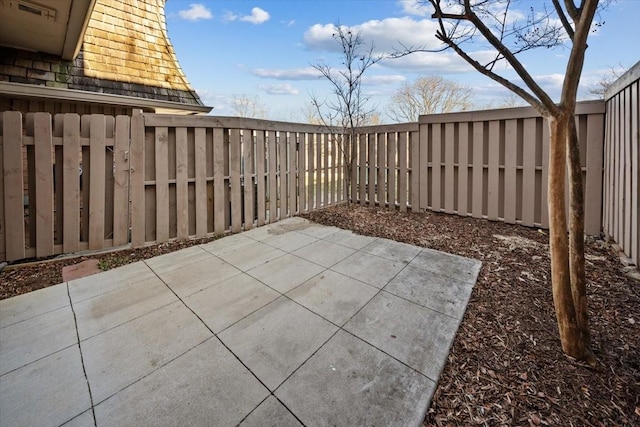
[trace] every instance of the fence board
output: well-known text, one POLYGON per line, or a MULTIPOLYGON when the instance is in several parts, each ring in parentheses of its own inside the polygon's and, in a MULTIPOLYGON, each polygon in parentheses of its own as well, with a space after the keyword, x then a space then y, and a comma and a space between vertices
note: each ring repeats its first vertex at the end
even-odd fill
POLYGON ((206 178, 207 174, 206 167, 207 158, 206 145, 206 129, 202 128, 194 128, 194 148, 195 170, 195 207, 196 237, 203 237, 208 233, 207 194, 207 187, 206 178))
POLYGON ((386 142, 386 133, 377 133, 377 154, 378 158, 377 163, 377 194, 378 202, 381 207, 384 207, 386 203, 386 193, 385 189, 386 185, 386 152, 385 148, 386 142))
POLYGON ((634 261, 636 266, 640 267, 640 98, 640 84, 637 80, 629 88, 631 95, 631 110, 629 119, 629 123, 631 134, 631 157, 632 161, 631 168, 631 181, 632 187, 631 191, 632 197, 630 214, 632 221, 632 226, 630 231, 631 237, 631 246, 628 250, 628 254, 634 261))
POLYGON ((420 152, 421 148, 420 143, 420 132, 414 131, 409 133, 410 159, 411 177, 410 184, 410 188, 412 212, 419 212, 421 207, 420 182, 422 167, 420 161, 420 152))
POLYGON ((184 239, 188 237, 189 233, 189 202, 188 169, 188 137, 187 128, 181 127, 175 128, 176 140, 176 235, 178 239, 184 239))
POLYGON ((308 171, 307 175, 308 195, 308 210, 311 211, 318 207, 314 204, 315 200, 315 150, 316 134, 310 133, 307 140, 308 142, 308 171))
POLYGON ((25 257, 25 237, 23 195, 24 184, 23 178, 22 143, 22 114, 16 111, 3 112, 3 151, 2 156, 4 172, 4 212, 5 248, 7 260, 21 259, 25 257))
POLYGON ((145 206, 146 208, 144 179, 145 177, 145 159, 144 155, 145 135, 145 126, 144 117, 140 110, 134 110, 131 119, 130 171, 130 180, 131 186, 130 190, 131 226, 131 243, 133 247, 142 246, 145 242, 145 206))
MULTIPOLYGON (((54 154, 54 174, 53 179, 54 195, 54 221, 53 225, 54 231, 54 245, 63 245, 63 226, 64 228, 63 220, 64 204, 63 195, 64 191, 63 172, 63 165, 64 161, 63 152, 63 146, 53 144, 54 154)), ((58 130, 62 131, 61 125, 58 130)), ((58 136, 62 137, 62 133, 58 136)))
POLYGON ((169 218, 169 183, 168 168, 169 160, 168 127, 157 127, 155 130, 155 194, 156 234, 156 242, 161 243, 167 241, 170 233, 169 218))
POLYGON ((231 191, 231 232, 239 232, 242 228, 242 197, 240 177, 241 148, 240 133, 239 129, 230 129, 229 134, 230 160, 230 183, 229 187, 231 191))
POLYGON ((253 180, 254 168, 254 145, 253 130, 244 130, 242 141, 243 145, 242 150, 244 161, 243 180, 244 178, 244 229, 247 230, 253 228, 254 220, 254 184, 253 180))
POLYGON ((265 154, 265 132, 259 129, 256 133, 256 170, 257 192, 257 226, 261 226, 265 224, 266 202, 266 195, 265 154))
POLYGON ((499 215, 499 163, 500 133, 500 121, 490 121, 489 124, 488 149, 488 179, 487 194, 488 192, 487 217, 490 220, 497 220, 499 215))
POLYGON ((535 200, 536 190, 535 192, 536 158, 536 146, 539 139, 537 123, 535 118, 529 118, 523 120, 523 150, 522 195, 522 221, 523 225, 533 226, 535 222, 535 211, 536 205, 535 200))
POLYGON ((398 137, 398 154, 399 176, 399 182, 398 186, 399 190, 399 195, 398 199, 399 203, 399 208, 401 212, 405 212, 407 209, 407 180, 408 176, 407 167, 407 132, 399 132, 398 137))
POLYGON ((631 215, 632 209, 632 190, 634 186, 631 180, 632 164, 639 160, 632 158, 631 133, 630 118, 631 120, 631 88, 629 87, 623 91, 624 96, 623 101, 623 108, 624 116, 620 118, 626 123, 622 126, 622 139, 624 146, 625 157, 624 162, 624 223, 624 230, 622 238, 620 242, 623 248, 627 248, 626 253, 628 254, 631 247, 632 227, 632 219, 631 215))
MULTIPOLYGON (((114 213, 113 202, 115 182, 114 181, 114 155, 113 151, 115 127, 115 117, 111 116, 105 116, 105 138, 105 172, 103 184, 105 188, 104 222, 104 231, 103 240, 113 236, 114 213)), ((105 247, 105 243, 103 242, 102 246, 105 247)))
POLYGON ((507 120, 505 123, 505 135, 504 139, 505 149, 505 156, 504 160, 505 164, 504 175, 504 222, 514 224, 516 221, 517 197, 517 182, 516 175, 517 149, 520 142, 518 132, 518 124, 517 120, 507 120))
MULTIPOLYGON (((306 154, 306 146, 308 142, 307 133, 301 132, 299 134, 299 144, 297 153, 298 157, 298 213, 308 212, 306 201, 306 164, 305 160, 306 154)), ((259 155, 257 159, 260 159, 259 155)))
MULTIPOLYGON (((115 121, 114 150, 114 184, 113 207, 114 212, 113 235, 113 244, 116 246, 126 245, 129 241, 129 160, 128 156, 129 152, 130 120, 129 116, 118 116, 115 121)), ((77 178, 73 181, 77 182, 77 178)))
POLYGON ((80 191, 79 184, 80 180, 79 176, 80 164, 80 118, 79 114, 64 114, 63 123, 63 160, 62 164, 63 180, 63 252, 69 253, 78 251, 80 239, 80 191))
POLYGON ((377 156, 376 149, 377 147, 376 134, 368 134, 368 200, 369 204, 373 206, 376 204, 376 191, 375 191, 377 183, 376 166, 377 168, 377 156))
MULTIPOLYGON (((37 234, 35 239, 36 245, 36 257, 45 257, 53 254, 54 236, 54 222, 53 211, 54 207, 53 192, 53 173, 52 166, 53 162, 52 153, 52 132, 51 115, 48 113, 35 113, 34 118, 35 174, 35 202, 36 212, 35 221, 37 234)), ((31 222, 34 217, 30 217, 31 222)))
POLYGON ((604 115, 590 115, 587 119, 587 143, 586 162, 587 172, 585 186, 585 233, 589 235, 597 235, 600 233, 602 221, 601 214, 602 208, 603 149, 604 119, 604 115))
POLYGON ((387 183, 387 189, 389 208, 391 209, 395 208, 397 199, 396 179, 397 175, 397 156, 396 133, 392 132, 387 134, 387 172, 388 176, 387 183))
POLYGON ((431 182, 430 186, 431 190, 431 209, 436 212, 441 211, 441 182, 442 160, 442 124, 432 124, 431 129, 431 182))
POLYGON ((268 136, 268 155, 269 161, 268 168, 269 190, 269 203, 268 222, 271 223, 277 220, 277 207, 278 203, 277 190, 277 146, 276 131, 269 131, 268 136))
POLYGON ((225 141, 224 129, 217 128, 213 130, 213 158, 214 192, 214 233, 219 234, 224 233, 226 227, 225 222, 226 196, 225 198, 224 159, 224 139, 225 141))
POLYGON ((472 175, 473 179, 472 192, 472 213, 473 217, 480 218, 483 216, 483 202, 484 186, 483 182, 484 168, 484 162, 483 158, 484 152, 484 122, 473 122, 473 158, 472 175))
POLYGON ((353 197, 358 200, 361 204, 365 204, 367 201, 366 189, 367 171, 367 155, 368 151, 367 142, 367 134, 358 134, 358 160, 356 165, 358 168, 358 194, 353 197))
POLYGON ((455 138, 455 123, 447 123, 444 127, 444 140, 445 146, 444 161, 445 165, 444 174, 444 210, 446 213, 453 214, 455 207, 455 198, 456 194, 455 189, 454 170, 455 146, 456 142, 455 138))
POLYGON ((323 134, 316 134, 316 168, 315 170, 316 174, 315 178, 316 198, 316 209, 319 209, 322 205, 322 190, 323 168, 323 164, 322 162, 323 158, 322 154, 323 142, 323 134))
POLYGON ((285 132, 279 132, 278 146, 277 169, 279 172, 279 201, 278 219, 283 219, 287 217, 288 202, 287 195, 288 162, 287 161, 288 134, 285 132))
POLYGON ((549 154, 549 124, 547 120, 543 118, 542 127, 542 136, 541 140, 542 146, 542 173, 541 186, 540 215, 540 224, 542 228, 548 228, 549 221, 548 208, 548 176, 549 154))
POLYGON ((468 213, 468 190, 469 144, 469 124, 465 122, 459 124, 458 129, 458 192, 457 211, 458 215, 466 216, 468 213))

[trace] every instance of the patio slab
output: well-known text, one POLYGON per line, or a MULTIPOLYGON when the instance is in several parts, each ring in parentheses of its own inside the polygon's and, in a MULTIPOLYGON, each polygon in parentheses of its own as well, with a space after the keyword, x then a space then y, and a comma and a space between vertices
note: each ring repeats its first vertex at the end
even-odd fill
POLYGON ((0 302, 0 425, 31 425, 48 426, 169 425, 270 426, 387 425, 420 426, 481 266, 477 261, 316 224, 301 218, 291 218, 249 231, 79 279, 0 302))

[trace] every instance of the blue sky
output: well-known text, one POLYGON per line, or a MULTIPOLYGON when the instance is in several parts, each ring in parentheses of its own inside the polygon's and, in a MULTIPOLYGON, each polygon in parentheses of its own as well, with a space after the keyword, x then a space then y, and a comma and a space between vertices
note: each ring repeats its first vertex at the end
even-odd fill
MULTIPOLYGON (((341 57, 338 44, 331 37, 333 23, 338 23, 361 30, 363 39, 381 53, 391 51, 402 43, 415 46, 438 46, 434 37, 435 23, 431 18, 429 10, 416 4, 416 0, 234 0, 168 0, 165 9, 168 33, 183 71, 206 105, 215 107, 211 114, 233 115, 228 103, 235 97, 256 97, 266 108, 268 118, 276 120, 305 121, 303 111, 310 103, 311 92, 322 98, 329 94, 329 84, 314 74, 310 64, 328 64, 337 68, 341 57)), ((368 71, 365 90, 385 121, 390 121, 385 113, 391 96, 402 84, 411 82, 420 76, 437 75, 473 87, 477 105, 484 106, 491 102, 498 103, 509 93, 496 83, 474 71, 452 52, 415 54, 401 59, 381 61, 368 71)), ((640 29, 637 21, 640 16, 640 0, 616 0, 597 18, 605 24, 590 36, 581 85, 581 98, 588 98, 587 87, 594 84, 612 68, 630 67, 640 60, 640 29)), ((558 96, 569 50, 565 47, 529 51, 522 59, 526 67, 552 96, 558 96)), ((530 6, 540 7, 544 0, 522 1, 512 11, 526 13, 530 6)), ((477 58, 487 54, 485 47, 470 45, 477 58)))

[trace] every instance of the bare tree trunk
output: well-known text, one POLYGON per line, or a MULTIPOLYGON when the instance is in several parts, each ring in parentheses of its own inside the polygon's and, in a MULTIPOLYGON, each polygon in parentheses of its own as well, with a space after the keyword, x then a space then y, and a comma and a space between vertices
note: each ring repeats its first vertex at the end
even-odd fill
POLYGON ((568 356, 593 363, 594 359, 590 349, 586 297, 586 284, 584 268, 584 216, 582 206, 582 183, 579 154, 573 114, 566 113, 559 117, 549 117, 550 134, 548 194, 552 283, 553 296, 560 338, 563 350, 568 356), (567 165, 570 166, 571 221, 570 242, 567 234, 567 225, 565 205, 565 174, 567 165))
POLYGON ((583 349, 579 359, 584 360, 591 365, 595 365, 595 358, 590 348, 590 337, 586 290, 586 283, 584 249, 584 195, 579 146, 574 114, 570 114, 568 121, 567 137, 566 141, 567 151, 567 165, 569 173, 570 206, 569 213, 569 260, 572 297, 575 310, 578 330, 580 335, 579 339, 583 344, 583 349))

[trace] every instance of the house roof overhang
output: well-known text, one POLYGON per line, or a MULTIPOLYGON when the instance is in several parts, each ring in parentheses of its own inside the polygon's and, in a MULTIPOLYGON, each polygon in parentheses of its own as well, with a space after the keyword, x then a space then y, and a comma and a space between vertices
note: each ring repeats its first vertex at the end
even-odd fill
POLYGON ((139 108, 148 111, 152 111, 157 113, 174 114, 205 114, 211 111, 212 107, 168 101, 134 97, 76 90, 8 82, 0 82, 0 96, 8 96, 14 98, 21 98, 28 99, 39 98, 44 100, 77 102, 81 102, 95 104, 105 104, 123 107, 139 108))
POLYGON ((0 45, 25 50, 43 52, 59 56, 66 60, 73 60, 77 56, 82 44, 85 32, 94 7, 97 0, 0 0, 0 30, 0 45))

